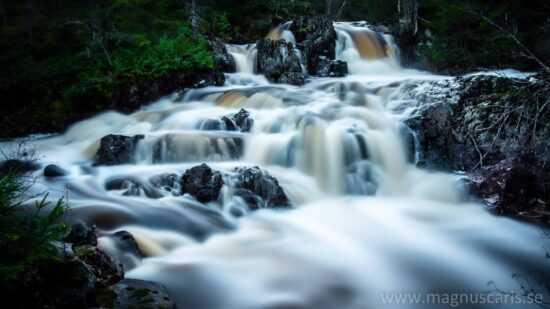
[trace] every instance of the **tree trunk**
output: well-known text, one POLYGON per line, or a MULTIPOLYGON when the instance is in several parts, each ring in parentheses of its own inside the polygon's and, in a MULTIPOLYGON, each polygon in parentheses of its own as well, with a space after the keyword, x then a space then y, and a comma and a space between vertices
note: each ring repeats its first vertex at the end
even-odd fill
POLYGON ((197 0, 191 0, 190 7, 189 21, 192 29, 195 32, 197 32, 197 22, 198 18, 197 11, 197 0))
POLYGON ((417 33, 418 29, 418 4, 417 0, 399 0, 398 3, 399 20, 399 24, 400 32, 404 35, 412 37, 417 33))
POLYGON ((0 16, 1 20, 0 27, 1 30, 2 26, 6 25, 7 22, 5 8, 1 0, 0 1, 0 16))
POLYGON ((418 0, 398 0, 398 11, 399 15, 398 34, 397 39, 402 51, 401 58, 403 64, 407 65, 413 62, 414 54, 414 48, 416 41, 416 34, 418 30, 418 0))
POLYGON ((28 37, 28 41, 29 45, 32 45, 33 41, 33 29, 34 9, 34 1, 32 0, 27 0, 26 2, 25 11, 27 26, 28 37))

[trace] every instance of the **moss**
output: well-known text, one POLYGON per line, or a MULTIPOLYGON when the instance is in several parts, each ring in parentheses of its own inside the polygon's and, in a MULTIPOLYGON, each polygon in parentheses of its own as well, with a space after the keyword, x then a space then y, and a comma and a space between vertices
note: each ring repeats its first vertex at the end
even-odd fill
POLYGON ((102 288, 104 289, 100 289, 96 290, 96 300, 99 307, 112 308, 114 308, 117 295, 115 292, 108 288, 102 288))
POLYGON ((132 298, 136 299, 137 303, 142 304, 144 304, 154 302, 154 300, 150 295, 150 290, 143 288, 138 288, 134 290, 133 290, 131 294, 132 298))

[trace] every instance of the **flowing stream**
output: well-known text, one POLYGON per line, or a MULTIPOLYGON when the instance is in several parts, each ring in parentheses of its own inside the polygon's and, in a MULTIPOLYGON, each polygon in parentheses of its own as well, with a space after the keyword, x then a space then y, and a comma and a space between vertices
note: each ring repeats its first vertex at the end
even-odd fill
MULTIPOLYGON (((108 112, 75 124, 64 134, 31 139, 26 146, 34 147, 41 162, 57 164, 71 172, 68 176, 52 179, 40 178, 35 190, 54 189, 50 197, 67 196, 72 209, 71 219, 95 223, 103 234, 126 229, 134 235, 146 259, 123 255, 109 236, 100 237, 100 246, 123 259, 127 277, 160 281, 167 287, 180 308, 360 308, 397 307, 384 303, 383 296, 389 293, 480 293, 493 289, 492 281, 503 291, 522 291, 513 274, 524 274, 535 283, 546 262, 544 247, 549 245, 537 226, 490 214, 479 204, 468 202, 457 175, 433 172, 416 168, 409 157, 403 137, 402 119, 410 116, 418 102, 403 99, 406 85, 449 78, 401 68, 397 60, 398 50, 391 37, 345 23, 335 23, 338 36, 336 57, 348 62, 351 74, 344 78, 313 78, 302 87, 268 83, 262 75, 255 75, 256 46, 228 46, 240 72, 227 75, 226 86, 191 90, 182 97, 174 94, 129 115, 108 112), (201 204, 188 195, 180 196, 168 190, 159 190, 161 196, 147 197, 147 188, 155 177, 172 174, 175 180, 189 168, 204 162, 229 176, 236 167, 259 166, 277 179, 294 206, 290 210, 264 209, 250 211, 233 195, 230 183, 224 186, 217 203, 201 204), (91 166, 101 138, 106 134, 146 135, 138 144, 134 164, 111 166, 91 166), (237 112, 244 107, 254 122, 251 132, 204 130, 208 123, 237 112), (116 178, 132 179, 144 184, 134 196, 123 195, 123 190, 106 190, 106 182, 116 178)), ((426 308, 427 304, 408 302, 400 307, 426 308)), ((4 142, 3 149, 14 145, 4 142)))

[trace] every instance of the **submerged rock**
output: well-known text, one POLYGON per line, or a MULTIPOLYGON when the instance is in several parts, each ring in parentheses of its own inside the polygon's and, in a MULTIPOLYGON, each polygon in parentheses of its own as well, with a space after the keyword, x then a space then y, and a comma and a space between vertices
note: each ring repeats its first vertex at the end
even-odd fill
POLYGON ((137 144, 140 140, 144 138, 144 135, 128 136, 110 134, 102 138, 100 142, 100 147, 95 158, 95 165, 113 165, 133 163, 134 159, 133 158, 137 144))
POLYGON ((134 279, 126 279, 109 288, 99 291, 97 298, 98 306, 104 308, 117 308, 121 309, 126 308, 158 308, 175 309, 176 305, 175 304, 165 287, 159 283, 149 281, 134 279))
POLYGON ((140 196, 144 195, 150 198, 160 198, 164 195, 156 188, 147 182, 134 177, 128 177, 126 178, 118 178, 109 180, 105 185, 107 190, 124 190, 123 195, 126 196, 140 196))
POLYGON ((220 120, 210 119, 206 121, 201 124, 200 128, 204 130, 223 130, 232 131, 249 132, 253 126, 254 120, 248 116, 251 114, 245 109, 241 109, 239 112, 227 116, 223 116, 220 120))
POLYGON ((48 164, 44 169, 44 176, 50 178, 60 177, 68 175, 68 171, 65 170, 59 166, 54 164, 48 164))
POLYGON ((236 171, 238 175, 235 185, 236 188, 235 195, 240 196, 247 204, 252 211, 260 208, 285 208, 290 206, 288 199, 283 189, 275 178, 270 175, 265 171, 263 171, 258 167, 253 167, 251 168, 237 168, 236 171))
POLYGON ((259 72, 264 74, 267 79, 273 82, 280 83, 284 83, 296 85, 304 85, 306 77, 302 74, 302 70, 299 59, 295 53, 293 44, 284 40, 277 40, 275 41, 265 38, 257 41, 257 67, 259 72))
POLYGON ((192 167, 186 171, 182 178, 181 183, 182 193, 187 193, 195 197, 200 202, 204 203, 217 200, 221 189, 224 182, 220 173, 212 171, 212 169, 204 163, 199 166, 192 167))
POLYGON ((10 159, 0 163, 0 179, 7 175, 9 172, 16 174, 22 174, 35 171, 39 169, 40 165, 32 160, 18 159, 10 159))

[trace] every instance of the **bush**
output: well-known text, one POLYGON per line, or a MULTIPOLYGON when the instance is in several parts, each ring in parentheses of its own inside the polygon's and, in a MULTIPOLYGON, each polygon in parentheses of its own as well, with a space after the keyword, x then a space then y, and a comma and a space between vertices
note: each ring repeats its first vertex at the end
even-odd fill
POLYGON ((47 194, 41 199, 35 202, 34 207, 25 207, 27 200, 23 197, 28 185, 22 175, 11 172, 0 180, 0 288, 4 291, 16 284, 20 284, 26 275, 32 272, 38 265, 61 259, 55 246, 55 242, 61 241, 68 228, 64 218, 68 208, 63 199, 58 200, 52 207, 47 200, 47 194))

